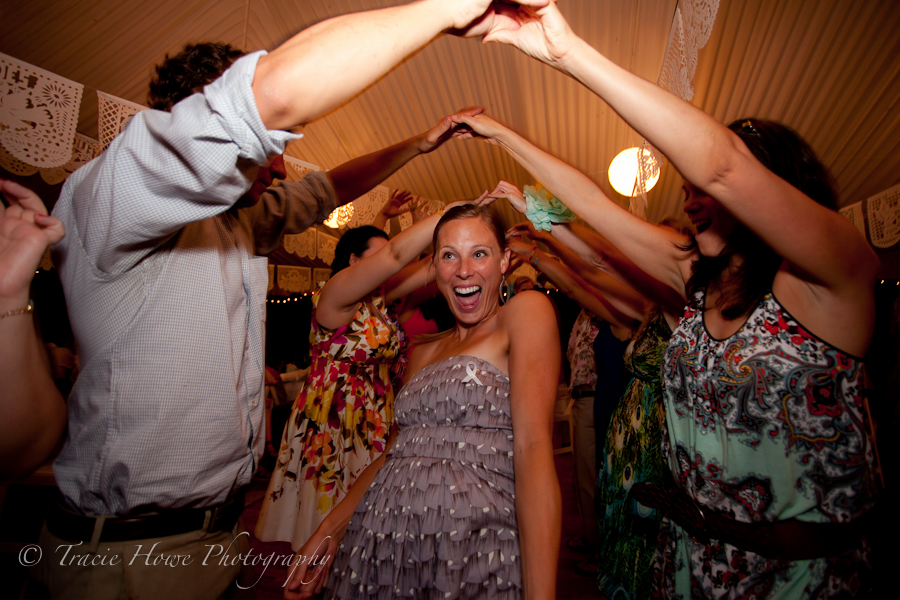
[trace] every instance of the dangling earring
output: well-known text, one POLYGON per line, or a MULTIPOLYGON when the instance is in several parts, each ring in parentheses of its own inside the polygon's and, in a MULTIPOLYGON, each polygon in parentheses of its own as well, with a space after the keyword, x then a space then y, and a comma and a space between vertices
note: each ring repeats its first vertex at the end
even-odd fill
POLYGON ((505 272, 502 276, 502 279, 499 290, 499 303, 502 305, 508 301, 509 297, 509 292, 505 276, 505 272))

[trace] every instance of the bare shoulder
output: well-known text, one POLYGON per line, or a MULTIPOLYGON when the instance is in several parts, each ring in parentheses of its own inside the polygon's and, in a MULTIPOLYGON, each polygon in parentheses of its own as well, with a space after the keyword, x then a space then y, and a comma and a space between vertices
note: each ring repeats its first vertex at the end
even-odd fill
POLYGON ((530 315, 537 318, 546 317, 556 318, 556 313, 550 300, 546 294, 532 290, 525 290, 524 292, 520 292, 511 298, 503 307, 504 317, 516 319, 530 315))
POLYGON ((553 304, 546 294, 532 290, 526 290, 515 295, 503 308, 502 312, 504 321, 511 325, 537 324, 546 320, 555 325, 556 316, 553 304))

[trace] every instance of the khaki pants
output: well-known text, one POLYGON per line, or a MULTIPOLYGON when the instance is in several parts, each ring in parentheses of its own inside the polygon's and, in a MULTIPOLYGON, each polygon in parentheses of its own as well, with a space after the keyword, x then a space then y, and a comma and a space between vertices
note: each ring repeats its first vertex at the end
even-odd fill
POLYGON ((104 600, 123 599, 177 600, 182 599, 240 599, 255 598, 256 573, 253 565, 245 565, 238 555, 246 557, 250 551, 249 537, 239 519, 233 530, 211 533, 201 530, 167 537, 119 542, 98 542, 61 539, 50 533, 45 524, 40 535, 41 560, 32 567, 31 575, 40 585, 30 582, 26 597, 39 597, 47 592, 51 598, 104 600))

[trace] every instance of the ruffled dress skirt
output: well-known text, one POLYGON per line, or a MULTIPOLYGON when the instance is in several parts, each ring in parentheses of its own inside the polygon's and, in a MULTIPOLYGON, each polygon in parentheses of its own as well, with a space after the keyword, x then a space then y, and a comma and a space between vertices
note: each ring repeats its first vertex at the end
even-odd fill
POLYGON ((385 462, 356 511, 341 544, 330 577, 326 598, 489 598, 510 599, 522 597, 521 562, 515 508, 513 462, 513 442, 508 377, 491 364, 477 357, 457 356, 430 365, 418 372, 396 397, 395 417, 401 431, 385 462))

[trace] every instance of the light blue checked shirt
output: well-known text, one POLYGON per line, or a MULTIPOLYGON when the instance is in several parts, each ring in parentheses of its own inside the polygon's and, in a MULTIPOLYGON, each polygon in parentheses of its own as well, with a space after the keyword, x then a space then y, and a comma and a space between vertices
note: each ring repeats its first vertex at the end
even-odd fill
POLYGON ((273 249, 283 232, 299 231, 326 217, 336 205, 333 191, 325 174, 315 174, 299 183, 276 188, 250 209, 231 209, 255 180, 257 169, 298 135, 266 129, 257 111, 251 85, 260 52, 240 59, 218 80, 179 104, 169 113, 152 110, 139 113, 103 155, 76 171, 67 181, 53 213, 65 223, 66 237, 54 248, 82 368, 68 402, 68 437, 53 469, 62 493, 72 508, 86 514, 124 515, 161 509, 208 506, 223 502, 234 490, 249 483, 263 448, 264 333, 267 259, 256 255, 273 249))

